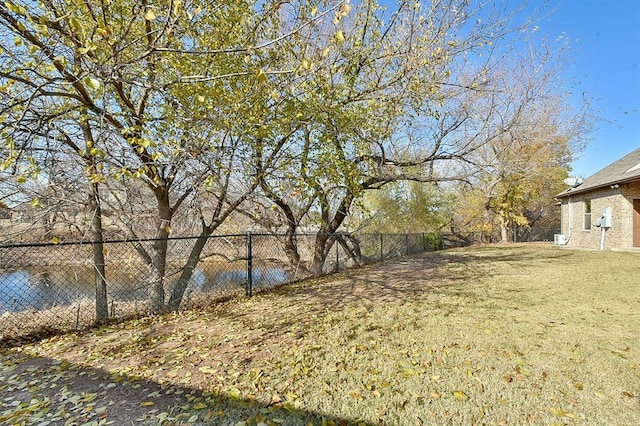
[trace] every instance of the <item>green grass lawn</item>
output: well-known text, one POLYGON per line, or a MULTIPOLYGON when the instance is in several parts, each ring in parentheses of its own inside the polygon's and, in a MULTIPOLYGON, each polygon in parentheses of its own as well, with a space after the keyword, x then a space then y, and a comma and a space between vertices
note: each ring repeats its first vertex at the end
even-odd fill
POLYGON ((52 423, 69 421, 122 424, 138 421, 153 424, 191 423, 223 425, 324 424, 418 425, 427 424, 640 424, 640 254, 568 250, 546 245, 506 245, 449 250, 376 265, 286 287, 248 299, 231 301, 204 311, 186 312, 125 323, 4 351, 0 357, 0 422, 52 423), (118 409, 119 399, 127 398, 127 410, 118 409))

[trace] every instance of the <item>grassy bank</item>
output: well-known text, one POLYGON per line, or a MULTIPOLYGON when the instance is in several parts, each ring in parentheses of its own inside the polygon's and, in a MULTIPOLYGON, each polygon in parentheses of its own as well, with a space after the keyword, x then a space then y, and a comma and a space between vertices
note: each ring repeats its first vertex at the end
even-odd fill
POLYGON ((186 421, 214 424, 347 424, 352 423, 401 425, 446 424, 640 424, 640 254, 575 251, 540 245, 467 248, 426 254, 356 270, 287 287, 249 299, 221 304, 207 311, 195 311, 135 321, 82 334, 59 337, 2 353, 0 391, 7 396, 0 404, 0 421, 36 418, 119 423, 138 419, 150 423, 186 421), (126 419, 111 404, 121 393, 130 400, 126 419), (61 388, 75 393, 61 401, 56 395, 61 388), (33 399, 43 405, 30 410, 33 399))

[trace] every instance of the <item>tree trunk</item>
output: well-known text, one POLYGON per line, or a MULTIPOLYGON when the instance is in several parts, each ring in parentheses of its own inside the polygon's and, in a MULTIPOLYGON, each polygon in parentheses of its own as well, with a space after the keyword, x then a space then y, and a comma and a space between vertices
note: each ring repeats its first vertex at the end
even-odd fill
MULTIPOLYGON (((90 208, 93 212, 91 223, 91 229, 93 240, 92 248, 93 254, 94 279, 96 310, 96 322, 101 322, 108 319, 108 305, 107 292, 106 273, 104 253, 104 239, 102 221, 101 201, 99 193, 99 184, 96 182, 92 182, 89 203, 90 208)), ((91 148, 95 146, 92 132, 88 122, 82 122, 81 125, 86 146, 86 151, 91 153, 91 148)), ((97 173, 96 158, 91 154, 87 155, 81 154, 84 158, 85 162, 89 168, 90 173, 97 173)))
POLYGON ((151 312, 155 314, 165 312, 166 308, 165 303, 164 279, 166 272, 166 266, 168 247, 168 235, 161 235, 165 233, 161 233, 158 237, 159 239, 153 243, 153 251, 150 275, 150 292, 151 312))
POLYGON ((359 242, 356 238, 350 235, 345 235, 344 238, 338 238, 337 241, 350 258, 353 260, 357 267, 362 264, 362 255, 359 242), (349 240, 352 244, 352 247, 348 245, 349 240))
POLYGON ((314 247, 314 254, 311 268, 311 272, 315 275, 321 274, 328 254, 332 247, 336 239, 331 237, 339 228, 342 224, 347 216, 350 207, 354 197, 353 193, 349 191, 343 197, 332 219, 330 221, 328 213, 329 210, 328 205, 323 206, 324 213, 323 216, 324 225, 321 230, 317 232, 314 247))
POLYGON ((308 271, 307 266, 302 262, 301 257, 298 250, 297 242, 297 238, 296 234, 297 226, 294 221, 289 221, 288 228, 285 234, 284 249, 286 255, 291 265, 296 268, 302 268, 305 272, 308 271))
POLYGON ((91 184, 92 190, 90 200, 90 205, 93 211, 91 226, 93 241, 92 247, 93 253, 94 280, 95 290, 96 314, 96 321, 101 322, 108 319, 108 305, 107 292, 106 273, 104 251, 102 220, 101 203, 98 191, 98 183, 91 184))
MULTIPOLYGON (((165 299, 164 284, 165 263, 163 255, 157 251, 156 252, 153 257, 150 276, 150 291, 151 313, 156 314, 164 312, 165 308, 164 299, 165 299)), ((164 245, 166 245, 165 241, 164 245)))
POLYGON ((501 242, 504 243, 509 242, 508 227, 508 221, 501 218, 500 221, 500 230, 501 242))
POLYGON ((153 254, 151 258, 150 285, 150 292, 151 312, 155 314, 165 312, 167 308, 165 304, 165 299, 164 280, 166 273, 166 269, 171 220, 173 212, 170 207, 168 193, 164 188, 157 190, 156 195, 160 220, 156 237, 157 239, 153 245, 153 254))
POLYGON ((325 261, 332 244, 329 244, 329 240, 330 234, 322 232, 317 234, 314 245, 314 251, 313 258, 310 270, 313 275, 318 275, 322 274, 325 261))
POLYGON ((200 235, 192 248, 186 263, 182 269, 182 272, 174 286, 168 303, 169 310, 173 311, 177 311, 181 304, 185 292, 200 258, 200 255, 213 231, 211 228, 205 228, 200 235))

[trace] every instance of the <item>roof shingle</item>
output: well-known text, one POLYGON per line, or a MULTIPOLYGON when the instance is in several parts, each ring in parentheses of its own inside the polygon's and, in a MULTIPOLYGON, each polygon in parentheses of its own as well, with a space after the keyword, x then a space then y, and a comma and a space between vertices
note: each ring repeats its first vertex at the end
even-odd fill
POLYGON ((607 186, 624 183, 636 180, 640 180, 640 147, 624 157, 605 167, 599 171, 585 179, 582 184, 576 187, 568 189, 557 195, 559 198, 571 195, 585 192, 607 186))

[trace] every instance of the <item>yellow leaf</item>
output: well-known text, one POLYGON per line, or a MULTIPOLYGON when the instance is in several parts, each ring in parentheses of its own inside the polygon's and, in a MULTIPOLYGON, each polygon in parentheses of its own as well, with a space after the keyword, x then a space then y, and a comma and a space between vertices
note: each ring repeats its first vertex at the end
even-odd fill
POLYGON ((406 369, 402 372, 402 376, 406 378, 411 377, 417 374, 416 371, 415 371, 411 369, 406 369))
POLYGON ((141 403, 140 402, 140 407, 149 407, 154 405, 156 404, 152 401, 145 401, 141 403))
POLYGON ((439 399, 441 398, 441 394, 437 391, 433 391, 431 392, 430 393, 431 397, 436 398, 434 399, 439 399))
POLYGON ((40 201, 38 197, 36 197, 30 202, 30 206, 36 208, 42 207, 40 201))
POLYGON ((283 401, 281 397, 276 393, 275 393, 273 394, 272 394, 270 403, 272 404, 276 404, 281 402, 283 401))
POLYGON ((14 13, 20 14, 20 8, 19 6, 14 4, 11 2, 4 2, 5 7, 10 11, 14 13))
POLYGON ((559 409, 551 408, 550 411, 554 414, 559 417, 576 418, 576 415, 574 414, 561 409, 559 409))
POLYGON ((607 400, 609 399, 608 395, 605 394, 601 392, 594 392, 594 393, 599 399, 603 400, 607 400))
POLYGON ((266 81, 267 80, 267 76, 265 72, 261 69, 260 69, 257 75, 257 78, 260 83, 262 83, 266 81))
POLYGON ((62 65, 60 66, 65 66, 67 63, 67 59, 63 56, 57 56, 53 58, 55 64, 56 63, 62 65))
POLYGON ((454 397, 459 400, 462 401, 463 401, 469 398, 468 397, 463 391, 459 390, 455 390, 453 393, 454 397))
POLYGON ((69 22, 70 26, 76 31, 76 35, 80 38, 82 39, 83 32, 83 28, 79 20, 74 17, 70 17, 69 22))
POLYGON ((58 237, 57 236, 53 236, 51 240, 53 244, 58 244, 60 241, 58 237))
POLYGON ((96 33, 101 36, 104 37, 108 37, 111 33, 111 31, 109 27, 104 26, 100 26, 96 29, 96 33))
POLYGON ((147 8, 145 12, 144 17, 146 20, 151 21, 156 19, 156 15, 155 14, 151 8, 147 8))
POLYGON ((84 80, 85 85, 86 85, 92 89, 96 90, 100 88, 101 84, 99 80, 95 78, 91 77, 86 77, 84 80))
POLYGON ((346 39, 345 38, 342 30, 340 30, 336 32, 334 36, 337 41, 342 42, 346 39))

